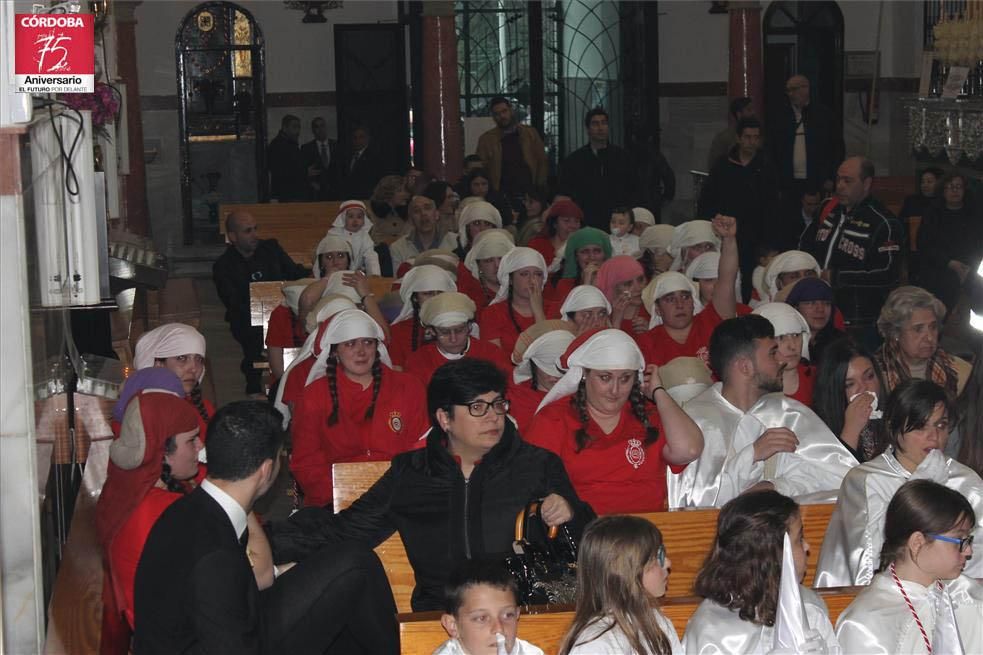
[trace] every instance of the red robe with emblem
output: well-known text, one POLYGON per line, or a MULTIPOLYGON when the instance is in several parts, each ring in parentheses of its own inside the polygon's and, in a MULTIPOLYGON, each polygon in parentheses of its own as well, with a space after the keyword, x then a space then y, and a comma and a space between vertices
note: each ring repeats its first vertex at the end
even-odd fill
POLYGON ((636 341, 644 357, 646 364, 655 364, 661 366, 678 357, 699 357, 706 363, 709 359, 708 345, 713 331, 722 320, 712 304, 694 316, 689 333, 685 342, 680 344, 669 335, 664 325, 657 326, 647 332, 635 336, 636 341))
MULTIPOLYGON (((536 414, 523 438, 528 442, 555 452, 562 460, 579 497, 590 504, 598 514, 652 512, 666 510, 666 463, 662 455, 665 439, 658 413, 654 405, 647 405, 648 418, 651 426, 659 431, 659 440, 644 446, 645 430, 626 403, 622 410, 620 422, 610 434, 605 434, 592 418, 586 430, 594 440, 578 454, 574 437, 581 424, 577 411, 572 405, 568 396, 550 404, 536 414)), ((679 473, 686 467, 673 465, 672 470, 679 473)))
POLYGON ((545 391, 536 390, 532 389, 531 379, 516 385, 510 374, 506 397, 510 402, 510 414, 516 422, 520 436, 524 437, 529 432, 529 428, 537 408, 546 395, 545 391))
MULTIPOLYGON (((439 350, 435 342, 431 342, 407 356, 404 371, 417 377, 426 388, 437 368, 451 360, 445 357, 439 350)), ((467 351, 464 358, 483 359, 491 362, 497 366, 506 376, 511 377, 513 367, 510 361, 499 347, 486 341, 471 337, 467 351)))
MULTIPOLYGON (((487 307, 482 314, 479 324, 481 338, 486 341, 491 341, 499 338, 501 350, 505 353, 512 354, 520 332, 516 328, 509 314, 507 300, 487 307)), ((512 314, 519 326, 520 330, 524 331, 535 324, 535 318, 531 316, 523 316, 517 311, 513 310, 512 314)))
POLYGON ((397 454, 423 446, 425 442, 419 439, 429 426, 425 390, 415 376, 383 367, 382 379, 372 418, 366 419, 364 415, 372 400, 373 384, 366 388, 348 379, 339 365, 336 379, 340 409, 337 423, 329 427, 328 420, 333 407, 327 377, 320 378, 305 388, 294 409, 291 427, 293 447, 290 468, 304 493, 306 506, 331 506, 333 495, 331 464, 338 462, 374 461, 388 460, 397 454))

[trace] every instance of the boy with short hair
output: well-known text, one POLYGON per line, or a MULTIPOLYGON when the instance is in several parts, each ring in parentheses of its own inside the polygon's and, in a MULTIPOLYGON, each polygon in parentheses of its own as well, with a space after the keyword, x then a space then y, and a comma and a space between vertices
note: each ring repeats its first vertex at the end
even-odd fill
POLYGON ((515 581, 500 562, 468 560, 452 573, 445 587, 445 605, 441 623, 451 638, 434 651, 433 655, 543 655, 543 651, 534 645, 517 638, 519 612, 517 587, 515 581))

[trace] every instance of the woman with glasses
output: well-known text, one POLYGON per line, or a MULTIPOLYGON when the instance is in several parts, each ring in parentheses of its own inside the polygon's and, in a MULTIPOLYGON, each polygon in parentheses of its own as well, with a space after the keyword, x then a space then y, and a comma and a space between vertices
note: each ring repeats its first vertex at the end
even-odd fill
POLYGON ((562 460, 578 493, 601 514, 661 511, 665 509, 667 489, 666 474, 667 463, 676 474, 699 456, 703 448, 703 436, 696 424, 674 401, 663 386, 655 366, 646 367, 641 352, 631 337, 619 329, 606 329, 582 334, 570 344, 558 365, 566 372, 544 397, 523 438, 557 453, 562 460))
MULTIPOLYGON (((983 533, 983 480, 972 470, 944 454, 950 428, 956 418, 954 401, 941 386, 926 380, 907 380, 892 392, 886 403, 884 421, 890 445, 881 455, 850 470, 843 480, 836 507, 828 525, 817 568, 816 587, 871 584, 885 541, 884 517, 888 506, 898 489, 909 479, 931 480, 960 493, 968 500, 978 518, 970 532, 978 537, 983 533)), ((977 579, 983 577, 983 558, 973 558, 967 565, 966 574, 977 579)))
POLYGON ((457 290, 455 279, 449 272, 433 264, 424 264, 411 269, 400 280, 399 294, 403 304, 400 313, 392 322, 390 327, 391 337, 389 341, 393 365, 400 369, 404 367, 408 356, 424 345, 424 330, 420 320, 420 310, 425 301, 443 292, 457 290))
POLYGON ((404 370, 418 378, 424 385, 428 384, 435 370, 446 362, 466 358, 477 358, 492 362, 506 375, 511 374, 512 366, 507 357, 498 346, 476 337, 475 304, 467 295, 459 292, 445 292, 423 302, 420 312, 420 321, 424 328, 426 345, 408 355, 404 370))
POLYGON ((887 507, 882 548, 879 557, 879 571, 872 581, 841 614, 837 622, 837 636, 844 653, 863 653, 875 655, 892 655, 896 653, 983 653, 983 586, 965 571, 974 554, 974 526, 978 524, 979 511, 959 492, 928 480, 919 479, 907 482, 896 493, 887 507))
POLYGON ((304 504, 310 506, 331 506, 333 497, 331 466, 337 462, 372 461, 387 460, 397 454, 419 446, 419 437, 427 427, 423 406, 424 394, 422 384, 413 376, 392 369, 382 330, 370 316, 361 310, 349 309, 336 314, 331 320, 320 339, 322 350, 307 376, 308 383, 294 406, 291 428, 293 447, 290 468, 304 495, 304 504))
POLYGON ((551 526, 568 523, 575 538, 594 513, 580 501, 558 456, 523 441, 507 417, 506 378, 491 362, 466 358, 444 364, 433 375, 426 394, 431 427, 420 449, 394 456, 389 471, 349 508, 335 515, 329 507, 303 509, 284 522, 270 526, 276 561, 298 561, 326 545, 355 539, 374 547, 398 531, 417 579, 411 602, 414 611, 436 610, 443 607, 443 587, 450 573, 464 560, 500 557, 512 552, 515 518, 531 499, 542 499, 542 518, 551 526))

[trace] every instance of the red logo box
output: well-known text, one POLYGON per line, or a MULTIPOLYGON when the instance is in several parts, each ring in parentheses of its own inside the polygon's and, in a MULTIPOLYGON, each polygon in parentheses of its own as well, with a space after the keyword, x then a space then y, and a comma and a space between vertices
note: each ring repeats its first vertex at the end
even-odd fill
POLYGON ((70 13, 66 14, 17 14, 15 18, 15 83, 18 92, 33 93, 94 93, 94 72, 95 64, 94 41, 94 18, 93 14, 70 13))

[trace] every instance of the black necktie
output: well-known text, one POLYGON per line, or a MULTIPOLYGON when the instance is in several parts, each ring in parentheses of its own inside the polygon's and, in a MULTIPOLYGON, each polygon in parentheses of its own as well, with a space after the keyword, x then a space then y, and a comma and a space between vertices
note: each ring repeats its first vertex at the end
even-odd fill
POLYGON ((321 142, 320 147, 320 157, 322 166, 327 167, 329 163, 327 147, 326 143, 321 142))
POLYGON ((246 549, 248 545, 249 533, 248 526, 239 538, 238 540, 240 545, 243 549, 246 549))

